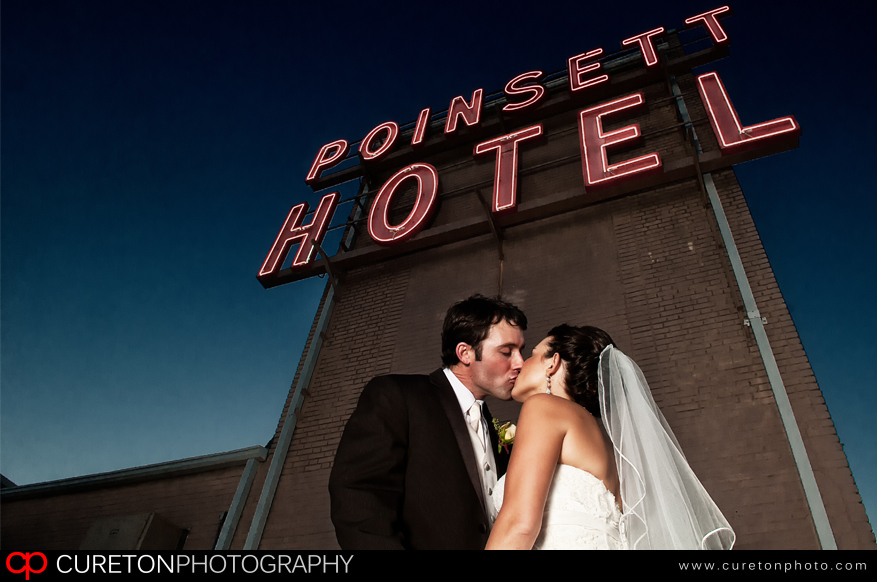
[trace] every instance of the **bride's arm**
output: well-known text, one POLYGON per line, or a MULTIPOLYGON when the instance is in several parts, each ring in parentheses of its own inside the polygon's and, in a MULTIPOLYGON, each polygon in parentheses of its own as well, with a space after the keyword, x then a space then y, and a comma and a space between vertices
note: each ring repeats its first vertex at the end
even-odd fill
POLYGON ((502 507, 491 533, 486 549, 531 549, 541 529, 543 512, 550 486, 560 454, 566 429, 552 412, 553 397, 546 394, 537 394, 526 400, 519 417, 512 454, 506 478, 502 507))

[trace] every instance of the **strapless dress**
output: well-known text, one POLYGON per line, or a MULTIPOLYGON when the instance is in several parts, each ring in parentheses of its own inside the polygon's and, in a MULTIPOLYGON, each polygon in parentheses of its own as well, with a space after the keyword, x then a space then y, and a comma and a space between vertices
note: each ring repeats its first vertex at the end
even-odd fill
MULTIPOLYGON (((585 471, 569 465, 558 464, 548 493, 542 527, 533 548, 542 550, 555 549, 565 550, 580 549, 627 549, 626 540, 619 528, 621 512, 612 493, 608 491, 601 480, 585 471)), ((497 512, 502 508, 505 480, 504 475, 496 484, 492 496, 497 512)))

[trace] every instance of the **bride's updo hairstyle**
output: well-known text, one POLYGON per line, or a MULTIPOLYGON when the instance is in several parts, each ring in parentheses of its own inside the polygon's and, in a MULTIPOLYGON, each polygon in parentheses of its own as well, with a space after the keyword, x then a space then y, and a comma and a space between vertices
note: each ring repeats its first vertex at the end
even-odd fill
POLYGON ((601 352, 609 345, 614 345, 612 338, 603 330, 589 326, 576 327, 564 324, 555 327, 548 332, 548 348, 545 355, 551 358, 556 352, 566 364, 566 375, 564 379, 568 394, 573 401, 582 406, 598 419, 601 415, 597 389, 599 360, 601 352))

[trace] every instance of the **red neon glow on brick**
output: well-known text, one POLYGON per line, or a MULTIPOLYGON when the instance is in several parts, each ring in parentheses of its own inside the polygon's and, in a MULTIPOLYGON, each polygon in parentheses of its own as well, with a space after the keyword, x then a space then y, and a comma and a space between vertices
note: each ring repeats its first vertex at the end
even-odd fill
POLYGON ((517 103, 509 103, 504 106, 502 110, 508 112, 518 111, 537 103, 545 94, 545 88, 538 84, 522 86, 518 86, 519 84, 529 80, 537 80, 543 75, 543 71, 531 71, 517 76, 508 82, 504 89, 504 91, 507 96, 532 94, 524 101, 517 103))
POLYGON ((416 146, 420 145, 424 139, 427 126, 429 125, 431 109, 429 108, 425 108, 420 113, 418 117, 414 133, 412 137, 411 145, 416 146))
POLYGON ((293 269, 308 265, 311 261, 313 254, 313 248, 312 241, 321 242, 326 232, 327 227, 337 206, 339 193, 333 192, 323 196, 310 224, 305 226, 301 224, 304 216, 308 213, 308 203, 301 203, 292 207, 280 231, 259 272, 259 278, 275 274, 285 260, 293 244, 300 243, 291 266, 293 269))
POLYGON ((349 146, 347 141, 342 139, 327 144, 322 147, 316 157, 305 180, 306 183, 310 183, 318 179, 321 171, 338 163, 346 156, 349 150, 349 146))
POLYGON ((717 73, 711 72, 697 77, 699 91, 723 153, 732 153, 758 147, 776 139, 783 139, 799 135, 801 131, 799 125, 793 116, 783 117, 763 123, 742 127, 737 114, 717 73))
POLYGON ((652 39, 666 31, 662 26, 644 33, 628 38, 621 42, 623 46, 638 44, 644 59, 646 66, 650 67, 658 64, 658 59, 654 44, 652 39))
POLYGON ((706 27, 715 44, 723 44, 729 42, 729 37, 717 19, 719 15, 727 16, 731 14, 731 10, 730 6, 723 6, 689 18, 685 19, 685 29, 696 27, 700 21, 706 27))
POLYGON ((515 212, 517 203, 517 166, 518 144, 523 141, 539 137, 543 132, 543 126, 540 124, 476 145, 474 155, 479 157, 496 150, 496 160, 492 211, 498 214, 515 212))
POLYGON ((394 143, 399 134, 399 126, 393 120, 379 125, 372 130, 362 141, 360 147, 360 153, 364 160, 372 160, 377 159, 387 153, 394 143), (374 151, 369 150, 371 143, 380 133, 385 131, 389 133, 380 147, 374 151))
POLYGON ((579 113, 579 133, 582 157, 584 180, 587 188, 593 189, 652 174, 662 172, 662 165, 658 153, 653 153, 629 160, 610 165, 608 161, 607 148, 623 145, 632 145, 641 140, 639 125, 633 124, 611 132, 603 132, 603 118, 618 112, 626 111, 631 112, 644 107, 644 98, 642 92, 596 106, 579 113))
POLYGON ((477 89, 472 96, 471 101, 468 105, 462 96, 455 97, 450 104, 444 133, 449 134, 457 131, 457 122, 458 118, 462 117, 464 123, 468 126, 477 125, 480 120, 480 114, 482 103, 483 89, 477 89))
POLYGON ((391 245, 403 242, 416 235, 431 217, 436 207, 438 184, 438 174, 433 166, 423 163, 418 163, 402 169, 384 184, 375 199, 369 212, 368 223, 369 234, 377 244, 391 245), (417 183, 417 196, 414 206, 405 220, 399 225, 389 225, 388 214, 395 194, 401 184, 407 179, 415 179, 417 183))
POLYGON ((598 57, 603 54, 603 49, 599 48, 579 55, 574 56, 568 59, 568 72, 570 87, 571 91, 575 92, 598 84, 609 80, 609 76, 605 74, 586 80, 582 78, 586 75, 601 68, 601 63, 595 62, 582 66, 584 62, 598 57))

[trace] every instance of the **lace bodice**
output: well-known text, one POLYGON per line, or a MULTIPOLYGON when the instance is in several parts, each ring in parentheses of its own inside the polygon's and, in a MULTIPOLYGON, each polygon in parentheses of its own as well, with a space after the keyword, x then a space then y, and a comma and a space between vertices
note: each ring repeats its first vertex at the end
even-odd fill
MULTIPOLYGON (((602 481, 586 471, 568 465, 558 464, 550 487, 545 509, 542 528, 533 549, 624 549, 626 544, 619 530, 621 512, 612 493, 607 490, 602 481)), ((497 482, 492 495, 497 511, 501 509, 504 494, 505 476, 497 482)))

